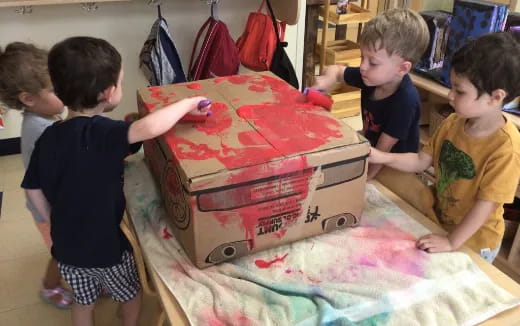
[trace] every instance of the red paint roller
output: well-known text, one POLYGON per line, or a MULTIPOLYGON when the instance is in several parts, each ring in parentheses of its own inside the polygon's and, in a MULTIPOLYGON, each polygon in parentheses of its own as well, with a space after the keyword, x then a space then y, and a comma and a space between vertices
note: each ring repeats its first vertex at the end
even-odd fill
MULTIPOLYGON (((212 112, 208 110, 206 114, 207 115, 197 115, 188 113, 181 118, 179 122, 188 123, 194 123, 205 122, 208 117, 212 114, 212 112)), ((197 108, 199 111, 208 106, 212 103, 212 101, 208 99, 204 100, 201 100, 198 104, 197 108)))
POLYGON ((333 101, 330 97, 315 89, 311 88, 305 88, 304 92, 302 93, 307 96, 306 97, 307 102, 312 104, 318 106, 322 107, 330 111, 331 107, 332 107, 333 101))

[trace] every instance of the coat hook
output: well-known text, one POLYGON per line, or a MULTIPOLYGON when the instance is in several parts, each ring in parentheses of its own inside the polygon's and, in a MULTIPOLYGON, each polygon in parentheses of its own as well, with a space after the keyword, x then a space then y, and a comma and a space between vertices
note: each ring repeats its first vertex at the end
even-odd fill
POLYGON ((26 14, 31 14, 33 10, 32 6, 19 6, 15 8, 15 13, 23 15, 26 14))
POLYGON ((84 2, 86 3, 82 3, 81 6, 82 9, 88 12, 93 12, 97 10, 98 8, 98 6, 96 2, 84 2))

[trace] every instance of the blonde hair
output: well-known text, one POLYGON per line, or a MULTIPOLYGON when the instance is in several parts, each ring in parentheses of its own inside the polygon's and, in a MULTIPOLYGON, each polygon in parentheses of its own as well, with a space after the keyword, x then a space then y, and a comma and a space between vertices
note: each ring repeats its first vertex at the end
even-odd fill
POLYGON ((360 36, 359 43, 363 45, 372 47, 376 50, 385 49, 389 55, 397 54, 405 60, 410 62, 414 65, 417 63, 428 47, 430 37, 428 28, 425 21, 417 12, 407 9, 391 9, 375 17, 365 24, 364 28, 360 36))
POLYGON ((24 107, 23 103, 19 101, 19 95, 23 92, 36 94, 51 84, 47 66, 47 51, 38 48, 31 44, 19 42, 9 43, 3 52, 0 48, 0 105, 3 104, 9 108, 20 110, 24 107))

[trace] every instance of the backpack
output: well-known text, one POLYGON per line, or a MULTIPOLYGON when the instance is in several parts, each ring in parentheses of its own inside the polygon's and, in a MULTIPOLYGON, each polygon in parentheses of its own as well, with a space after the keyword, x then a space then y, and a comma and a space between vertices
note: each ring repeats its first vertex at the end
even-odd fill
POLYGON ((286 42, 281 42, 278 31, 278 25, 273 11, 269 0, 266 0, 271 15, 272 23, 276 32, 275 34, 277 38, 277 43, 269 70, 279 77, 284 80, 295 88, 299 90, 299 82, 292 64, 284 49, 289 44, 286 42))
POLYGON ((249 14, 245 30, 237 41, 237 46, 239 50, 240 61, 245 67, 254 71, 262 71, 269 70, 276 47, 279 39, 283 40, 285 31, 285 23, 277 23, 278 36, 270 17, 266 14, 262 13, 265 4, 265 0, 263 0, 258 10, 249 14))
POLYGON ((238 55, 238 50, 231 36, 225 23, 215 18, 213 13, 215 9, 216 4, 212 2, 212 14, 200 29, 197 35, 192 52, 189 68, 189 79, 193 81, 195 80, 234 75, 238 73, 240 63, 238 55), (206 34, 197 57, 194 60, 200 37, 207 28, 206 34))
POLYGON ((139 56, 140 60, 140 68, 145 76, 148 80, 151 86, 156 86, 183 82, 187 81, 184 73, 180 59, 171 35, 168 29, 168 25, 166 21, 161 15, 160 10, 160 6, 158 6, 158 19, 154 22, 149 35, 142 48, 139 56))

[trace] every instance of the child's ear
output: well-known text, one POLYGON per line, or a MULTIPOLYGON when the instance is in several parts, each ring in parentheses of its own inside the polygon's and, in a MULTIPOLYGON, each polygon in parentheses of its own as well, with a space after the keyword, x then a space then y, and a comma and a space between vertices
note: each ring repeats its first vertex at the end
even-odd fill
POLYGON ((399 72, 401 76, 403 76, 407 74, 411 71, 412 67, 412 63, 410 61, 406 61, 406 60, 402 62, 401 61, 399 72))
POLYGON ((503 103, 504 99, 507 96, 507 92, 505 90, 501 89, 495 89, 495 90, 491 92, 490 100, 491 104, 500 105, 505 104, 507 103, 503 103))
POLYGON ((111 86, 107 88, 100 94, 100 96, 99 100, 110 104, 113 96, 115 92, 116 88, 115 86, 111 86))
POLYGON ((32 107, 35 105, 36 99, 34 95, 30 93, 26 92, 21 92, 18 96, 19 101, 26 107, 32 107))

